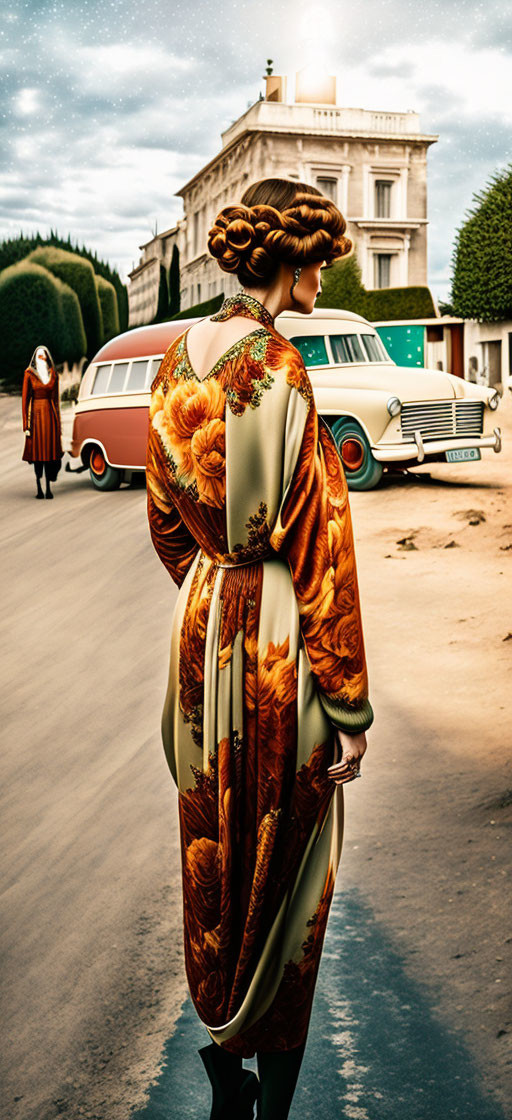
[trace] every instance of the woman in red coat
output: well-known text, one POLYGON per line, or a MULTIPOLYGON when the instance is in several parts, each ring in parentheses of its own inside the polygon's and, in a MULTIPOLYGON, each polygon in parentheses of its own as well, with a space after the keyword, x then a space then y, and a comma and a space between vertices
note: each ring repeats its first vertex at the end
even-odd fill
POLYGON ((34 464, 37 484, 36 498, 42 499, 44 495, 40 481, 44 467, 46 479, 46 498, 53 498, 49 481, 55 481, 60 470, 63 453, 61 441, 61 424, 59 402, 59 385, 58 376, 50 352, 46 346, 38 346, 34 352, 29 365, 25 370, 22 394, 22 412, 24 433, 26 437, 22 459, 34 464))

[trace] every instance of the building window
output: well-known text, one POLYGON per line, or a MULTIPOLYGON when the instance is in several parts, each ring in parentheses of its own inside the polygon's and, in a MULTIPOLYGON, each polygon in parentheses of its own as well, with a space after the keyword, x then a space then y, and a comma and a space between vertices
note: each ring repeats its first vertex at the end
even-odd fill
POLYGON ((382 253, 376 253, 374 256, 374 288, 386 288, 390 287, 390 276, 391 258, 392 254, 382 253))
POLYGON ((196 211, 193 216, 193 254, 195 257, 198 253, 199 231, 199 213, 196 211))
POLYGON ((197 303, 201 303, 201 285, 198 281, 197 286, 197 303))
POLYGON ((325 197, 330 198, 335 204, 337 201, 337 179, 332 177, 317 177, 316 182, 317 187, 325 197))
POLYGON ((391 193, 392 181, 375 180, 375 216, 378 218, 389 218, 391 215, 391 193))

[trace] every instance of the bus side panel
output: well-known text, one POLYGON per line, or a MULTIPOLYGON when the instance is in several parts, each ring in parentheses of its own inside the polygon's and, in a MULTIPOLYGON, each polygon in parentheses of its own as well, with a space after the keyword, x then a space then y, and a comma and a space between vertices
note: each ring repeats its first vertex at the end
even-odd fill
POLYGON ((149 410, 147 405, 142 407, 94 409, 90 411, 82 411, 75 414, 71 450, 72 456, 78 456, 85 440, 98 441, 105 449, 107 460, 113 466, 145 468, 146 462, 146 451, 149 428, 149 410))

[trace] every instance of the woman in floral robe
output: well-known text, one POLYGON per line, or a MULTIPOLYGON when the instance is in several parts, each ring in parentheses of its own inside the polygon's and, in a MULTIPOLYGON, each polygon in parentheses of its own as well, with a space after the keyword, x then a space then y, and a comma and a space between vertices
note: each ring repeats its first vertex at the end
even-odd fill
MULTIPOLYGON (((297 348, 279 334, 266 307, 245 290, 225 300, 212 322, 242 315, 254 320, 256 327, 227 350, 202 379, 190 366, 186 330, 170 345, 152 385, 147 460, 147 507, 152 544, 179 590, 172 626, 169 681, 162 718, 162 736, 168 764, 178 790, 182 859, 185 962, 192 1001, 219 1053, 227 1075, 241 1077, 241 1058, 257 1054, 261 1069, 277 1054, 283 1071, 286 1052, 295 1054, 295 1081, 306 1040, 318 967, 342 844, 343 786, 333 783, 336 727, 356 735, 372 724, 348 490, 341 459, 328 427, 318 418, 309 377, 297 348)), ((238 1086, 247 1089, 248 1110, 239 1112, 214 1110, 212 1116, 252 1116, 250 1075, 238 1086)), ((287 1116, 275 1103, 280 1068, 272 1081, 274 1102, 261 1116, 287 1116)))

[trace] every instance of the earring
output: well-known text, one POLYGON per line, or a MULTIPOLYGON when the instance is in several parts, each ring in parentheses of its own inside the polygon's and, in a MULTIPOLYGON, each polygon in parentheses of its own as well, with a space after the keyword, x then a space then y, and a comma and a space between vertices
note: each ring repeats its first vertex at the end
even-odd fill
POLYGON ((299 279, 301 271, 301 267, 299 266, 294 269, 294 279, 292 284, 290 288, 290 295, 293 299, 293 289, 296 285, 299 279))

